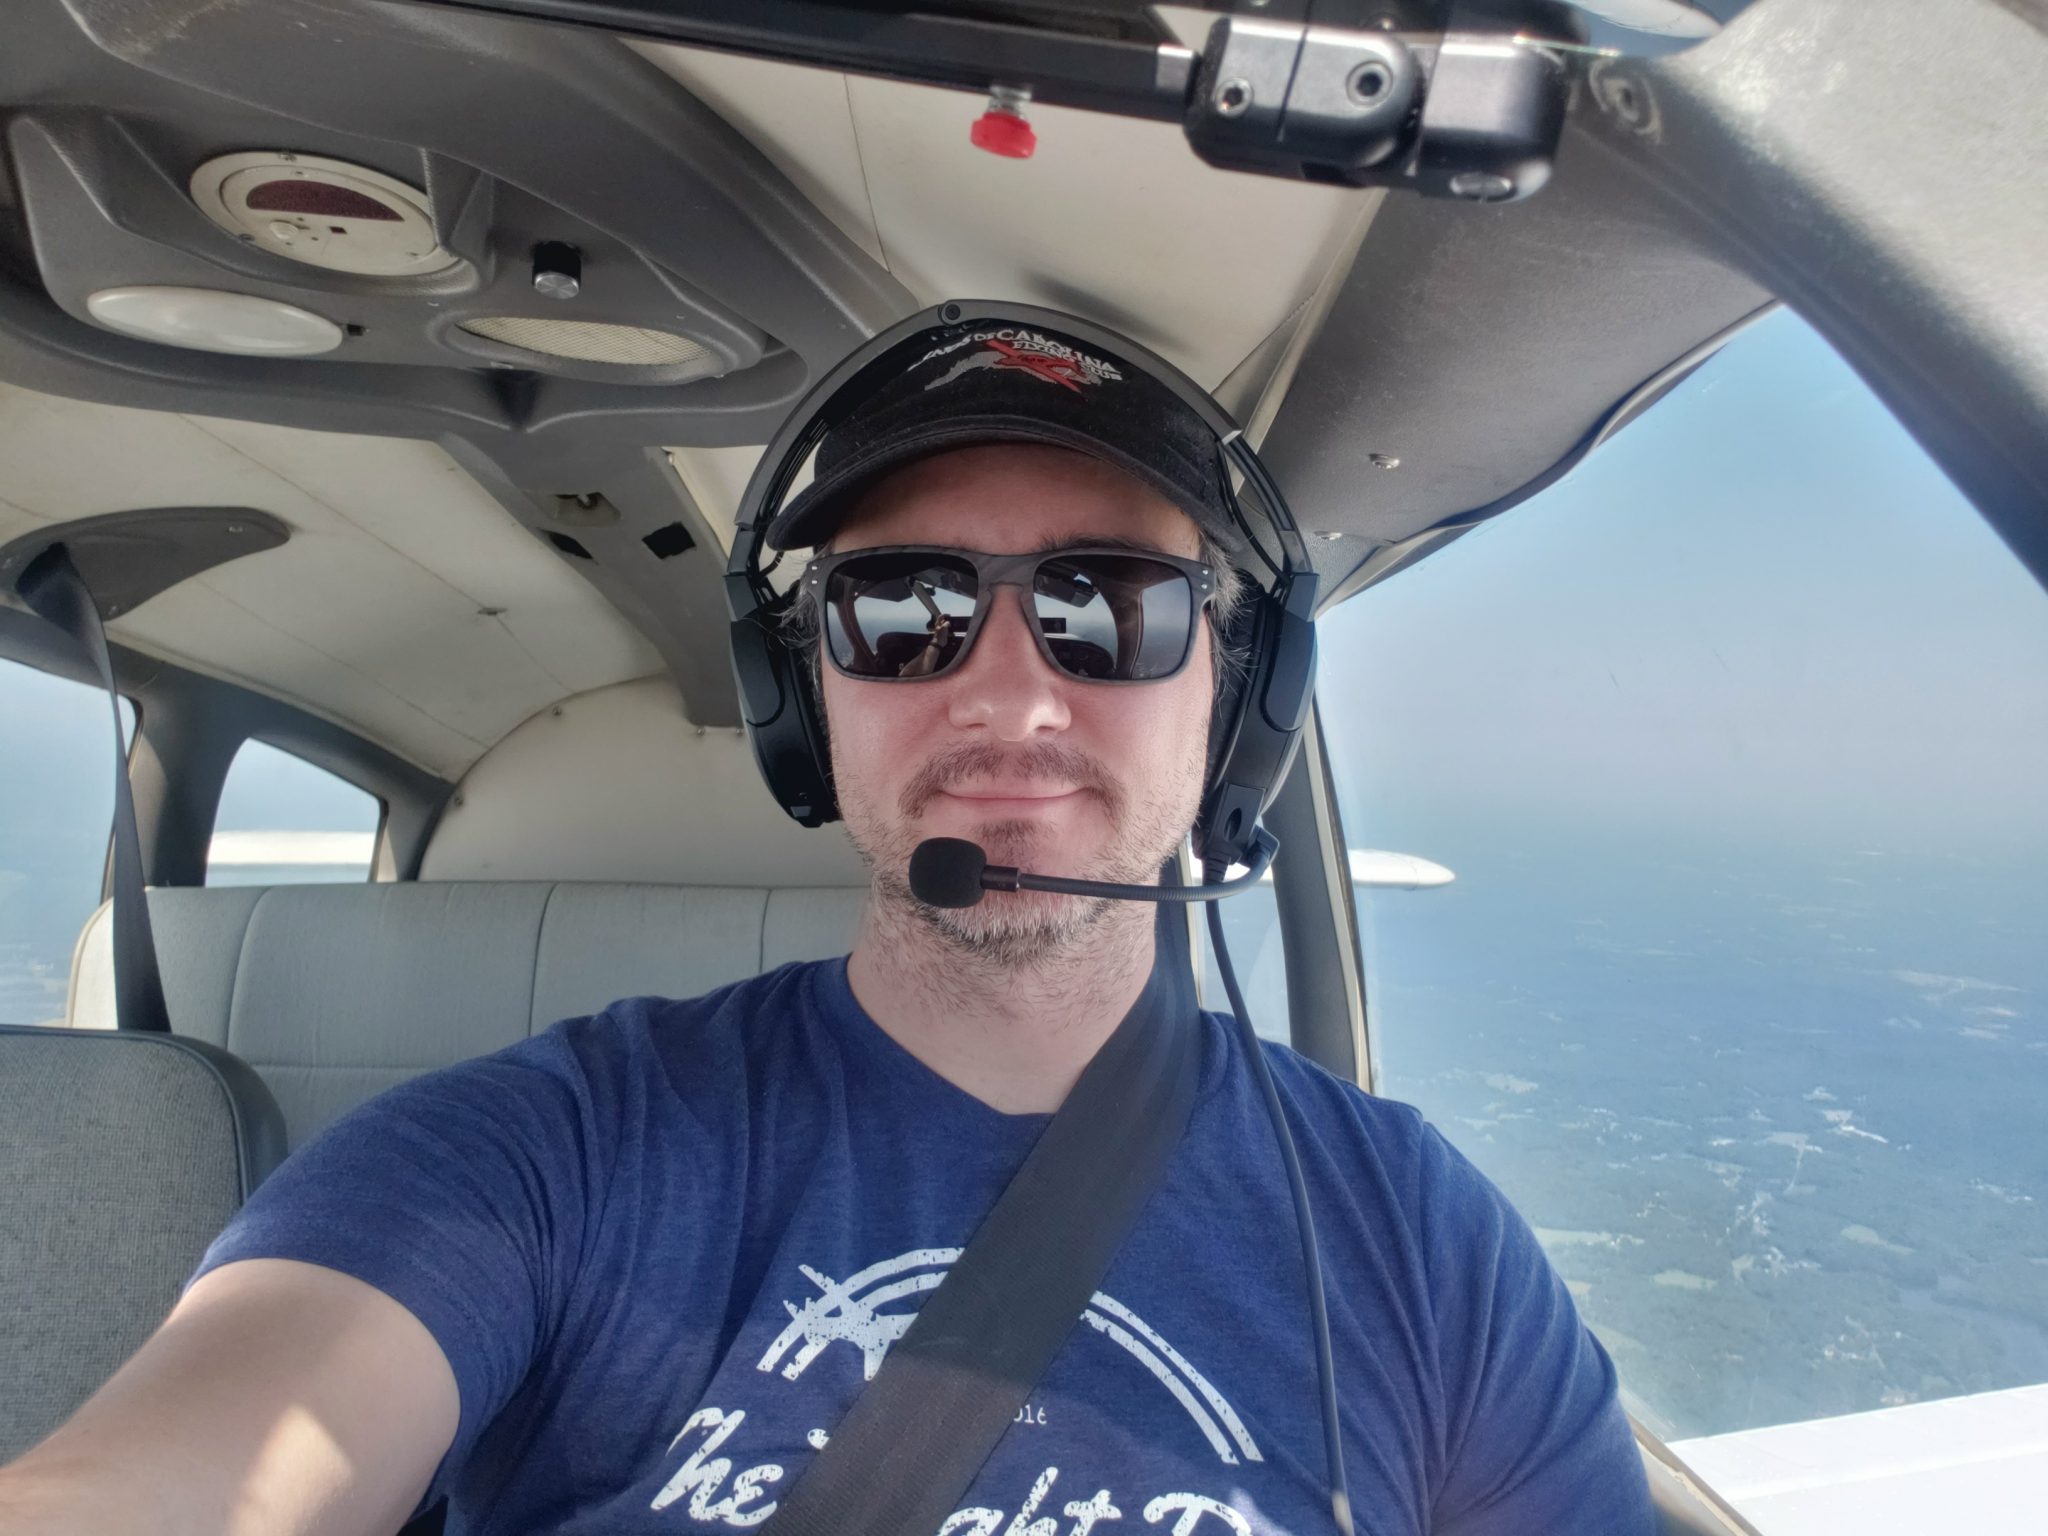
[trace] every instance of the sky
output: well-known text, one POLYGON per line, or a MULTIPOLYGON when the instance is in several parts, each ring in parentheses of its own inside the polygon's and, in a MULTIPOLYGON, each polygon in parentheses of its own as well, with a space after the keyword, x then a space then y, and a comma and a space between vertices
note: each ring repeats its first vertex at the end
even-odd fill
POLYGON ((1558 484, 1341 607, 1322 623, 1321 699, 1349 842, 1435 856, 1426 841, 1453 828, 1510 824, 1568 835, 1684 833, 1721 842, 2036 855, 2048 846, 2048 596, 1847 366, 1794 314, 1765 318, 1558 484))

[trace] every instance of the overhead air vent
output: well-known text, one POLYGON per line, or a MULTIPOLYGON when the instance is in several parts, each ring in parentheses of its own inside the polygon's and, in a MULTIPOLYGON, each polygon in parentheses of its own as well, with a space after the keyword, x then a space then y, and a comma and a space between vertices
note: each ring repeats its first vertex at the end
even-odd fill
POLYGON ((686 528, 679 522, 672 522, 644 536, 642 542, 657 558, 666 560, 688 552, 695 547, 695 541, 686 528))
POLYGON ((214 223, 238 239, 290 260, 330 271, 377 277, 423 276, 452 268, 460 259, 438 244, 424 193, 382 172, 323 157, 280 151, 235 153, 207 161, 193 173, 188 189, 195 203, 214 223))
POLYGON ((545 536, 556 549, 565 555, 582 560, 590 560, 594 558, 588 549, 579 541, 572 537, 553 531, 547 531, 545 536))
POLYGON ((689 338, 655 329, 625 325, 516 316, 498 316, 462 321, 459 328, 467 334, 546 357, 633 367, 661 367, 714 362, 711 352, 689 338))

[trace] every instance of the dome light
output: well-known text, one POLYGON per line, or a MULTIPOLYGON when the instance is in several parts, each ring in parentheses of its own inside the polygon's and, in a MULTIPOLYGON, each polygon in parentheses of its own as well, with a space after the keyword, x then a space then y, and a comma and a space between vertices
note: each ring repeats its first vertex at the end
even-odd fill
POLYGON ((137 286, 105 289, 90 295, 85 304, 92 317, 107 328, 138 338, 202 351, 272 357, 310 356, 331 351, 343 341, 343 328, 320 315, 276 300, 232 292, 171 286, 137 286))

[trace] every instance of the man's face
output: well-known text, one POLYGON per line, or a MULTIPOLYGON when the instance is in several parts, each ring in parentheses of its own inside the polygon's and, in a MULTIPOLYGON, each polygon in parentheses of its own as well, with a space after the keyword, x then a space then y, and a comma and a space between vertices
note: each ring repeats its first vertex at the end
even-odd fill
MULTIPOLYGON (((1041 655, 1023 617, 1017 587, 1002 586, 966 659, 940 677, 914 683, 848 679, 823 662, 822 683, 838 802, 855 845, 872 864, 883 899, 910 903, 905 871, 915 845, 935 835, 964 838, 984 846, 991 860, 1040 874, 1149 883, 1188 831, 1199 802, 1212 697, 1213 661, 1206 622, 1188 666, 1170 680, 1124 685, 1083 682, 1056 671, 1041 655)), ((1196 528, 1172 503, 1117 469, 1077 452, 1037 445, 984 445, 936 455, 888 476, 867 493, 832 543, 836 551, 897 544, 942 545, 996 554, 1028 553, 1100 541, 1124 541, 1191 559, 1199 552, 1196 528)), ((1109 903, 1040 893, 990 893, 975 908, 923 916, 961 947, 1011 964, 1049 955, 1098 919, 1109 903)))

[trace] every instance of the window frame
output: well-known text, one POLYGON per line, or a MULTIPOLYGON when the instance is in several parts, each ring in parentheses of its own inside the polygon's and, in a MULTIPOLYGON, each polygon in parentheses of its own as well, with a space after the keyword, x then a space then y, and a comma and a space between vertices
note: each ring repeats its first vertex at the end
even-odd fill
POLYGON ((1274 861, 1274 886, 1288 992, 1290 1040, 1294 1048, 1328 1070, 1372 1093, 1376 1081, 1356 902, 1349 878, 1349 862, 1317 703, 1312 706, 1292 767, 1264 820, 1282 846, 1274 861))
MULTIPOLYGON (((81 686, 92 696, 97 730, 104 731, 107 722, 96 712, 105 706, 105 692, 82 658, 76 671, 40 665, 33 659, 12 654, 4 643, 0 643, 0 666, 17 665, 29 671, 81 686)), ((110 793, 108 817, 100 847, 99 882, 94 904, 94 910, 111 900, 114 880, 114 825, 110 793)), ((142 702, 124 690, 117 695, 128 707, 128 717, 124 723, 126 754, 123 771, 132 771, 141 732, 142 702)), ((0 621, 12 617, 4 610, 0 610, 0 621)), ((104 753, 104 737, 101 746, 94 749, 96 753, 104 753)), ((75 967, 77 957, 73 953, 69 963, 75 967)), ((83 921, 90 922, 92 914, 89 910, 83 921)))

